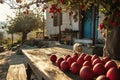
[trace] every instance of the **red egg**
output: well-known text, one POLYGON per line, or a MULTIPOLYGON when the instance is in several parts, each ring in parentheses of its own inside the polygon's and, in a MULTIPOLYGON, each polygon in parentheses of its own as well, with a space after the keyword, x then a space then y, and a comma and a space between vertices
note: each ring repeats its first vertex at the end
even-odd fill
POLYGON ((61 57, 57 59, 56 62, 57 66, 59 66, 60 68, 60 64, 64 59, 61 57))
POLYGON ((92 68, 92 63, 89 61, 85 61, 83 64, 83 66, 88 66, 92 68))
POLYGON ((107 72, 106 76, 111 80, 120 80, 120 70, 119 72, 118 68, 114 67, 111 67, 107 72))
POLYGON ((91 61, 92 56, 91 58, 91 56, 87 54, 84 58, 85 61, 91 61))
POLYGON ((77 61, 78 57, 78 54, 77 53, 72 56, 72 58, 75 60, 73 61, 77 61))
POLYGON ((57 56, 53 54, 50 56, 50 60, 53 62, 55 62, 57 60, 57 56))
POLYGON ((78 53, 74 53, 73 55, 75 55, 79 56, 78 53))
POLYGON ((78 57, 80 57, 84 58, 86 55, 87 54, 83 53, 78 57))
POLYGON ((70 71, 75 74, 79 73, 81 67, 78 62, 74 62, 71 64, 70 71))
POLYGON ((112 59, 108 56, 105 57, 103 57, 102 60, 104 63, 104 64, 110 60, 112 59))
POLYGON ((94 65, 93 68, 94 73, 98 76, 98 75, 102 75, 106 73, 106 70, 103 64, 102 63, 98 63, 94 65))
POLYGON ((84 62, 84 58, 80 57, 78 57, 77 62, 82 66, 84 62))
POLYGON ((69 70, 69 66, 70 67, 68 62, 66 61, 62 61, 60 65, 60 69, 63 71, 65 71, 69 70))
POLYGON ((97 56, 96 54, 92 56, 91 61, 92 62, 97 58, 99 58, 99 56, 97 56))
POLYGON ((105 66, 106 70, 110 69, 112 67, 117 67, 117 65, 114 61, 110 60, 105 64, 105 66))
POLYGON ((70 55, 66 55, 65 58, 66 61, 69 57, 72 57, 70 55))
POLYGON ((98 63, 104 63, 99 59, 101 58, 96 58, 92 63, 93 66, 98 63))
POLYGON ((83 66, 80 70, 80 77, 84 80, 90 80, 94 78, 94 74, 93 70, 89 67, 87 66, 83 66))
POLYGON ((101 75, 97 77, 96 80, 109 80, 109 78, 104 75, 101 75))
POLYGON ((69 64, 70 67, 71 65, 74 61, 75 60, 71 57, 70 56, 67 60, 67 61, 69 64))

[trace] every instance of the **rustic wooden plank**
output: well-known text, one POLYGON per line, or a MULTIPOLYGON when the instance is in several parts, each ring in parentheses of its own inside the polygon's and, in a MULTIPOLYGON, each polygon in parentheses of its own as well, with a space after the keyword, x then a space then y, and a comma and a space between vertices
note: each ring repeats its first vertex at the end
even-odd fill
POLYGON ((37 76, 38 80, 82 80, 79 75, 75 75, 68 71, 69 72, 64 72, 62 71, 54 64, 49 60, 51 54, 54 54, 58 56, 56 57, 65 57, 65 55, 70 54, 68 55, 73 55, 73 51, 72 50, 56 47, 53 47, 49 48, 42 48, 38 49, 26 50, 22 50, 24 54, 26 57, 26 59, 28 63, 32 69, 35 75, 37 76))
POLYGON ((10 65, 10 67, 9 67, 6 80, 27 80, 26 70, 24 64, 19 64, 15 65, 10 65))
POLYGON ((39 51, 48 55, 55 54, 58 56, 56 57, 65 57, 67 54, 72 55, 73 53, 73 51, 68 49, 61 48, 57 47, 54 47, 50 48, 45 48, 39 49, 39 51))
MULTIPOLYGON (((54 53, 54 49, 52 48, 41 48, 43 49, 33 50, 22 50, 25 55, 27 59, 27 61, 35 74, 38 78, 40 80, 73 80, 73 78, 72 78, 65 73, 58 68, 60 67, 58 67, 53 64, 52 63, 49 59, 50 55, 51 54, 53 53, 57 55, 58 54, 63 54, 58 52, 54 53)), ((77 77, 78 78, 79 78, 78 74, 77 77)), ((57 51, 59 51, 58 49, 57 51)), ((76 80, 78 80, 77 78, 76 80)))

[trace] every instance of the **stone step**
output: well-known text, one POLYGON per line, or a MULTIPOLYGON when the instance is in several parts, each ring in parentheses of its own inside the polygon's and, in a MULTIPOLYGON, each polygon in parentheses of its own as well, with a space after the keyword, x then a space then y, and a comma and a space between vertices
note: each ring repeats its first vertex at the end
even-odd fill
POLYGON ((74 39, 74 43, 77 43, 86 44, 84 45, 88 44, 92 44, 92 40, 88 39, 74 39))

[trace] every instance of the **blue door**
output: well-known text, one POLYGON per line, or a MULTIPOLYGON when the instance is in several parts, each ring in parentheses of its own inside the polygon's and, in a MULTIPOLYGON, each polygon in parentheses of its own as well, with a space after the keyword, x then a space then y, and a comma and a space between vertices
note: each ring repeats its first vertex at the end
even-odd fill
POLYGON ((83 26, 84 27, 83 30, 84 30, 83 37, 86 38, 91 39, 92 37, 92 30, 93 16, 93 9, 92 8, 84 12, 83 17, 84 15, 83 19, 84 17, 83 26))

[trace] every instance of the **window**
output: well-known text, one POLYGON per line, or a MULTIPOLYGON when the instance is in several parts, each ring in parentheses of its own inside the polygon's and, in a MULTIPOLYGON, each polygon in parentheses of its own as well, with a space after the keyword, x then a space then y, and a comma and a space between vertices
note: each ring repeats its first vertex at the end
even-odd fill
POLYGON ((62 24, 62 13, 54 13, 53 24, 55 26, 63 25, 62 24))

